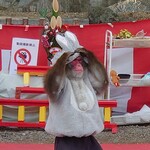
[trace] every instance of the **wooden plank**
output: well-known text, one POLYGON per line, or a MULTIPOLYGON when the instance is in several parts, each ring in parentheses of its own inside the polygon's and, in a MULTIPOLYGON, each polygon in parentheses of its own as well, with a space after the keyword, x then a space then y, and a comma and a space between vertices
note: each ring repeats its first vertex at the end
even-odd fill
POLYGON ((23 93, 37 93, 44 94, 45 92, 44 88, 34 87, 16 87, 16 92, 20 91, 18 92, 23 93))
POLYGON ((131 38, 127 39, 113 39, 113 47, 130 47, 139 48, 143 48, 150 47, 150 38, 131 38))
POLYGON ((17 68, 17 74, 23 75, 24 73, 29 72, 30 76, 31 75, 43 76, 47 71, 47 70, 51 68, 50 66, 24 66, 18 65, 17 68))

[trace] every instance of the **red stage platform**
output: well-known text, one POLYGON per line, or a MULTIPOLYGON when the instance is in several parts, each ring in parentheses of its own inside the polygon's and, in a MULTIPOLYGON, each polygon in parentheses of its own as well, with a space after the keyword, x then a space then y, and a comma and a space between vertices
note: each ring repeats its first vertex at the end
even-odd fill
MULTIPOLYGON (((52 144, 14 144, 4 143, 0 143, 0 149, 3 150, 54 150, 54 145, 52 144)), ((150 150, 150 144, 102 144, 103 149, 106 150, 136 150, 134 149, 139 150, 150 150)))

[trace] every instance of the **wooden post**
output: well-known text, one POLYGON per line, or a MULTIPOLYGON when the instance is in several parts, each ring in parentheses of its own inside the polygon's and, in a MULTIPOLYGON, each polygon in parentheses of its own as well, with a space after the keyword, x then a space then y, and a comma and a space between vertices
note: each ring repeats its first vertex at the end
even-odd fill
POLYGON ((12 24, 12 18, 11 17, 7 17, 6 20, 6 24, 8 25, 12 24))
POLYGON ((45 20, 45 18, 40 18, 39 21, 39 25, 44 26, 45 20))
POLYGON ((39 122, 45 122, 46 120, 46 107, 44 106, 40 106, 39 111, 39 122))
POLYGON ((111 108, 109 107, 104 107, 104 121, 109 122, 111 121, 111 108))
POLYGON ((24 113, 25 115, 25 107, 23 106, 18 106, 18 122, 24 122, 25 117, 24 113))
POLYGON ((23 76, 23 80, 24 86, 29 86, 30 79, 30 75, 29 72, 24 72, 23 76))
POLYGON ((24 17, 26 18, 23 18, 23 25, 28 25, 28 17, 24 17))
POLYGON ((73 22, 74 20, 73 24, 76 25, 80 25, 80 22, 79 18, 74 18, 73 22))
POLYGON ((2 121, 3 111, 3 105, 0 105, 0 121, 2 121))

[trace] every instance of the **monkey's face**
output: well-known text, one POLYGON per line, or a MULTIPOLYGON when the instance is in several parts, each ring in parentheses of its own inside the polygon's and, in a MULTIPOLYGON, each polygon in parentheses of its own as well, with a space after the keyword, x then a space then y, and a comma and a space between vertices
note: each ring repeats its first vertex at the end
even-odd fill
POLYGON ((83 62, 82 57, 78 56, 78 57, 68 64, 68 69, 70 70, 67 70, 71 73, 67 74, 70 76, 68 77, 75 78, 82 78, 84 71, 83 62))

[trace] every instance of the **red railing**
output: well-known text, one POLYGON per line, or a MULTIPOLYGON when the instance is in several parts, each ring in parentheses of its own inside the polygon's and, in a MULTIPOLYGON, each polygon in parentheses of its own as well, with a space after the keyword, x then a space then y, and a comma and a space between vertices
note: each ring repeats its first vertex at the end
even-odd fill
MULTIPOLYGON (((9 126, 22 127, 32 127, 30 128, 36 127, 43 128, 45 127, 46 119, 46 111, 49 104, 48 100, 42 100, 24 99, 11 99, 1 98, 0 101, 0 126, 6 126, 11 127, 9 126), (23 108, 27 106, 35 106, 39 107, 39 121, 37 122, 25 122, 24 119, 25 112, 23 108), (4 121, 3 118, 3 106, 6 106, 4 105, 14 106, 18 106, 18 121, 4 121)), ((100 107, 104 107, 104 110, 109 108, 110 109, 117 106, 117 102, 114 100, 99 100, 98 103, 100 107)), ((116 133, 117 131, 117 125, 115 123, 111 123, 110 119, 109 121, 105 120, 104 121, 105 128, 109 128, 112 129, 112 133, 116 133)), ((111 117, 110 111, 109 110, 107 115, 106 113, 104 114, 108 116, 106 117, 109 118, 111 117)))

